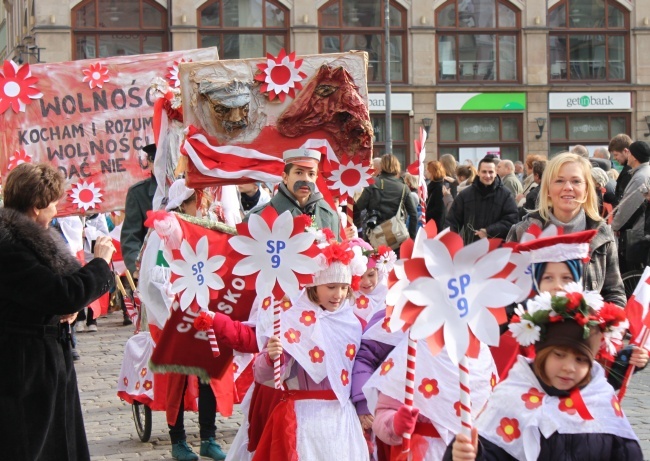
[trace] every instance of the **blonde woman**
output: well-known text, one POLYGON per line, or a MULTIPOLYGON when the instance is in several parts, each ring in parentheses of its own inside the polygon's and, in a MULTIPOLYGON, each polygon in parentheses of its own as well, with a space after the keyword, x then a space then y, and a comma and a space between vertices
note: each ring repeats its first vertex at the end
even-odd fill
POLYGON ((537 224, 541 229, 551 224, 564 228, 565 233, 578 232, 595 228, 599 232, 590 244, 591 256, 590 261, 585 264, 583 283, 586 289, 600 292, 604 299, 621 307, 625 307, 626 299, 618 264, 617 246, 611 229, 599 214, 598 207, 598 199, 589 161, 575 154, 566 152, 559 154, 549 161, 542 177, 537 209, 525 217, 523 221, 513 226, 508 234, 507 241, 518 241, 532 224, 537 224))
POLYGON ((443 154, 439 159, 439 161, 442 165, 445 171, 444 185, 449 189, 453 198, 457 197, 458 180, 456 176, 457 162, 455 158, 452 154, 443 154))

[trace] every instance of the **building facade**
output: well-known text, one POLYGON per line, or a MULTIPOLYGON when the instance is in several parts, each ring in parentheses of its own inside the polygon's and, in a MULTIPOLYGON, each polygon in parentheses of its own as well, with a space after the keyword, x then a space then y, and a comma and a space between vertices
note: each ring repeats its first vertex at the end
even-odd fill
POLYGON ((51 62, 217 46, 222 59, 255 58, 284 48, 302 55, 364 49, 369 55, 368 80, 371 119, 375 130, 375 153, 382 154, 385 148, 385 1, 389 1, 392 151, 404 162, 414 161, 413 141, 423 125, 430 131, 426 146, 430 159, 449 152, 461 160, 479 158, 491 151, 513 160, 522 159, 528 152, 553 154, 579 143, 592 148, 606 144, 613 135, 626 132, 634 139, 646 139, 650 134, 650 54, 642 51, 650 48, 650 0, 403 0, 89 0, 62 2, 39 0, 3 0, 5 19, 0 29, 4 57, 21 62, 51 62))

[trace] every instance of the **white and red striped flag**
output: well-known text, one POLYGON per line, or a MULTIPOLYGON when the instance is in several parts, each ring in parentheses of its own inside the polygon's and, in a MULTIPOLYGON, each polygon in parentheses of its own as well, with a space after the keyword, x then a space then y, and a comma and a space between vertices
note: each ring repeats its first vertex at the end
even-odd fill
POLYGON ((629 329, 633 339, 637 342, 644 326, 650 328, 650 316, 648 315, 650 310, 650 267, 646 267, 637 286, 632 295, 628 300, 625 308, 628 319, 630 325, 629 329))

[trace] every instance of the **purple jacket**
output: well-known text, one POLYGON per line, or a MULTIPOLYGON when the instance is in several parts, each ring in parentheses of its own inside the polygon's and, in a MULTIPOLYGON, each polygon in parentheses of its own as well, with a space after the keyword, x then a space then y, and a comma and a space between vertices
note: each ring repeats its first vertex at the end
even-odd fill
MULTIPOLYGON (((394 346, 372 340, 368 340, 362 339, 360 347, 355 359, 352 372, 351 387, 351 399, 356 407, 357 415, 370 415, 365 396, 362 391, 363 387, 375 371, 392 351, 394 346)), ((384 318, 386 311, 382 309, 374 314, 366 326, 366 330, 373 325, 384 318)))

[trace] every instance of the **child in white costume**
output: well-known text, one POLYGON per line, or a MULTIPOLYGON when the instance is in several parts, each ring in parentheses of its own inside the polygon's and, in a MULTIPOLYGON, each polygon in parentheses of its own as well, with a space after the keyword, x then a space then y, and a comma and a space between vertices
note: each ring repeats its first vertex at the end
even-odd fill
POLYGON ((387 267, 391 267, 397 258, 394 252, 389 247, 383 246, 376 250, 366 242, 361 239, 357 238, 350 241, 352 244, 360 247, 368 257, 367 269, 360 279, 358 287, 353 287, 355 290, 354 295, 355 301, 354 308, 354 312, 360 321, 364 330, 371 319, 376 313, 385 309, 385 301, 388 290, 387 279, 388 272, 387 267))
MULTIPOLYGON (((253 461, 284 461, 294 459, 299 461, 338 460, 361 461, 368 460, 368 450, 355 409, 350 399, 350 387, 353 362, 361 340, 361 327, 353 312, 349 292, 352 275, 360 276, 365 270, 366 262, 360 251, 353 251, 346 241, 340 244, 334 242, 322 249, 322 270, 315 274, 313 285, 304 290, 286 306, 281 316, 281 336, 270 336, 267 346, 257 357, 254 364, 255 381, 273 387, 273 359, 281 357, 282 381, 286 389, 284 398, 272 411, 254 455, 253 461)), ((270 332, 257 332, 268 337, 270 332)))

